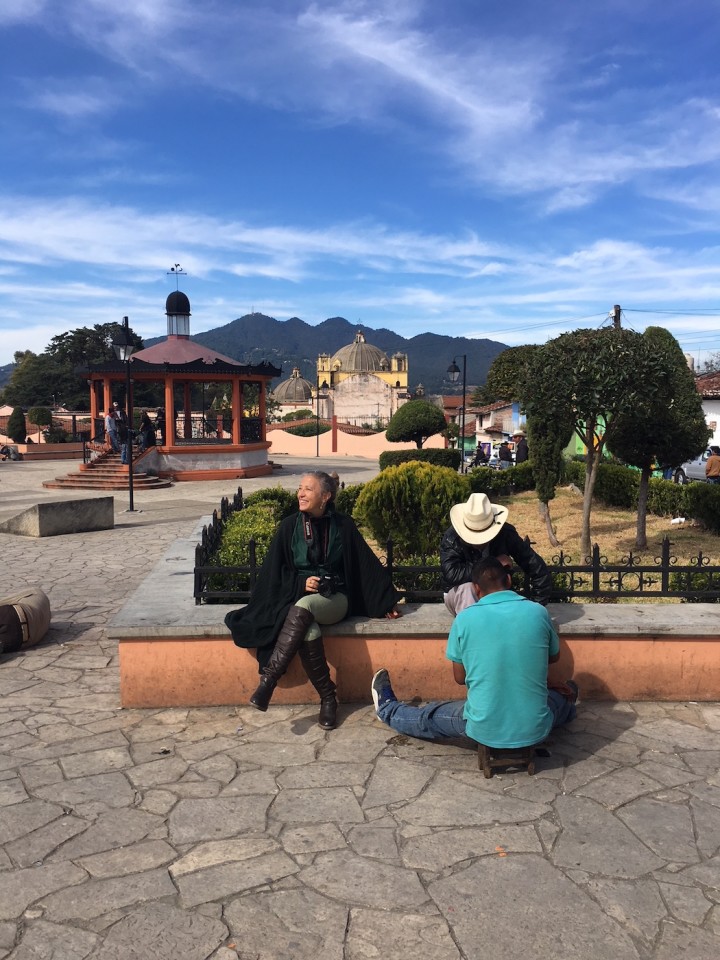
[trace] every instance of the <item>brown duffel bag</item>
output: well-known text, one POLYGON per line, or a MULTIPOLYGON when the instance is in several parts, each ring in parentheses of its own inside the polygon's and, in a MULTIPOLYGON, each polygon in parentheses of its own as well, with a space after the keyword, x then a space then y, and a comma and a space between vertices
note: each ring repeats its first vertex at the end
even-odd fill
POLYGON ((31 588, 9 597, 0 597, 0 654, 14 652, 37 643, 44 637, 49 628, 51 620, 50 602, 46 594, 40 588, 31 588))

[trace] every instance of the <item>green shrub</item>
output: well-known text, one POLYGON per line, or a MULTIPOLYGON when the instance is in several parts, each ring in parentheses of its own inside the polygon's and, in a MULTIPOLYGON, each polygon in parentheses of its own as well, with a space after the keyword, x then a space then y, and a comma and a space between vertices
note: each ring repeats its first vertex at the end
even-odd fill
POLYGON ((460 454, 459 450, 443 449, 416 449, 414 450, 392 451, 384 451, 380 454, 379 461, 380 471, 392 466, 397 466, 404 462, 417 461, 428 462, 434 465, 457 470, 460 465, 460 454))
POLYGON ((672 517, 682 515, 685 509, 684 496, 685 487, 663 479, 651 478, 649 482, 647 509, 649 513, 660 516, 668 516, 672 517))
POLYGON ((6 430, 9 438, 15 443, 24 443, 27 436, 27 430, 25 416, 21 407, 16 406, 13 410, 8 419, 6 430))
POLYGON ((276 514, 278 522, 282 519, 297 511, 298 508, 296 492, 277 486, 272 488, 264 488, 250 494, 243 500, 245 507, 268 503, 277 505, 276 514))
POLYGON ((515 492, 519 492, 527 490, 531 490, 535 488, 535 480, 531 461, 528 461, 512 467, 505 471, 500 471, 510 475, 510 481, 515 492))
POLYGON ((717 590, 719 584, 716 574, 699 572, 682 573, 676 572, 670 574, 669 583, 669 590, 677 592, 696 591, 694 596, 681 598, 682 602, 689 603, 720 603, 720 598, 714 597, 705 597, 705 590, 717 590))
POLYGON ((621 465, 607 464, 599 465, 594 492, 594 496, 598 501, 610 506, 633 509, 637 506, 640 472, 621 465))
POLYGON ((357 500, 365 484, 360 483, 348 485, 343 489, 338 490, 335 500, 337 510, 343 514, 353 515, 357 500))
POLYGON ((701 522, 710 531, 714 533, 720 533, 720 485, 710 484, 699 482, 693 482, 683 487, 684 494, 683 501, 684 505, 683 512, 695 520, 701 522))
POLYGON ((232 514, 226 522, 220 545, 213 561, 220 566, 242 566, 249 564, 249 540, 254 539, 256 543, 256 554, 258 565, 264 559, 278 523, 279 504, 264 500, 232 514))
POLYGON ((365 485, 357 500, 355 511, 356 518, 365 525, 378 543, 383 544, 388 538, 392 538, 398 560, 411 555, 427 556, 437 551, 440 539, 449 522, 449 512, 452 505, 467 500, 471 487, 467 478, 448 468, 434 466, 428 463, 414 461, 386 469, 365 485))
POLYGON ((307 423, 286 428, 286 432, 293 435, 304 437, 310 437, 325 433, 331 429, 331 425, 320 422, 318 424, 314 423, 307 423))
POLYGON ((583 490, 585 479, 585 462, 574 459, 565 461, 563 469, 563 482, 567 484, 573 484, 583 490))
POLYGON ((63 443, 68 442, 70 435, 68 431, 63 427, 58 425, 54 425, 43 431, 43 435, 47 443, 63 443))

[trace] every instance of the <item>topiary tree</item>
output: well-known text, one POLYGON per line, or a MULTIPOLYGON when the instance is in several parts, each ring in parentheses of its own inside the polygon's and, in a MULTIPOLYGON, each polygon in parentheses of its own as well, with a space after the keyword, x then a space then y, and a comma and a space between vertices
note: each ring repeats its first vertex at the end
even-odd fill
POLYGON ((25 415, 21 407, 16 406, 8 419, 7 426, 7 435, 14 443, 24 443, 27 436, 27 431, 25 415))
POLYGON ((434 404, 422 399, 417 399, 409 401, 399 408, 390 420, 385 435, 388 442, 414 442, 418 449, 422 448, 424 442, 427 438, 443 431, 447 425, 444 414, 441 409, 434 404))
POLYGON ((528 415, 560 422, 570 421, 586 449, 581 549, 583 556, 589 556, 591 548, 590 522, 593 492, 599 464, 606 444, 612 449, 612 436, 618 415, 630 412, 641 402, 651 409, 664 392, 663 364, 643 336, 633 331, 612 327, 595 330, 582 329, 561 335, 538 348, 532 366, 534 377, 528 382, 524 405, 528 415))
POLYGON ((450 508, 457 503, 467 500, 471 491, 468 478, 450 469, 418 461, 414 461, 386 469, 364 486, 356 502, 354 516, 366 526, 378 544, 384 544, 388 537, 392 539, 398 558, 433 555, 438 553, 441 536, 448 524, 450 508))
POLYGON ((681 347, 669 331, 659 327, 648 327, 642 335, 663 365, 662 382, 664 392, 651 403, 640 399, 634 408, 622 414, 616 419, 611 446, 612 452, 627 463, 641 469, 637 505, 636 549, 647 549, 646 519, 650 477, 655 464, 673 467, 700 454, 706 446, 711 431, 706 422, 701 399, 681 347))
POLYGON ((43 427, 52 427, 53 423, 52 411, 47 407, 33 407, 28 411, 26 419, 30 423, 37 427, 38 431, 43 427))

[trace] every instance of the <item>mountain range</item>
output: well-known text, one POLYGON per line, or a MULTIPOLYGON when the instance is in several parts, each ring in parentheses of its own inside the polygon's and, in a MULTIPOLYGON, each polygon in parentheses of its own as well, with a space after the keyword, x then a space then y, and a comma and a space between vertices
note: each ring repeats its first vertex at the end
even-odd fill
MULTIPOLYGON (((255 364, 266 360, 283 370, 282 376, 273 385, 289 376, 295 365, 310 382, 315 383, 317 356, 322 353, 333 354, 342 347, 353 342, 357 330, 361 329, 367 342, 379 348, 389 356, 398 352, 408 354, 410 391, 414 392, 419 383, 424 386, 426 394, 461 393, 462 383, 452 384, 447 375, 447 369, 454 359, 462 372, 462 356, 466 356, 467 388, 483 384, 493 359, 506 348, 505 344, 487 339, 474 339, 425 333, 407 339, 385 328, 374 329, 365 325, 352 324, 342 317, 333 317, 313 326, 296 317, 283 321, 255 312, 236 319, 228 324, 192 336, 193 340, 241 362, 255 364)), ((145 346, 150 346, 164 338, 145 340, 145 346)))

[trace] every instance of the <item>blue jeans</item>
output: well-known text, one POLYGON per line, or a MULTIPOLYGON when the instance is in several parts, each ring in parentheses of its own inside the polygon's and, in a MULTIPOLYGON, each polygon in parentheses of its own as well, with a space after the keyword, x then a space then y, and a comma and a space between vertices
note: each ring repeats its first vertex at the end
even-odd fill
MULTIPOLYGON (((465 737, 466 722, 463 716, 465 700, 456 701, 435 701, 423 707, 414 707, 399 701, 387 701, 378 709, 378 717, 398 732, 417 738, 431 740, 446 738, 465 737)), ((548 690, 548 706, 553 716, 553 728, 565 724, 576 717, 576 707, 557 691, 548 690)))

